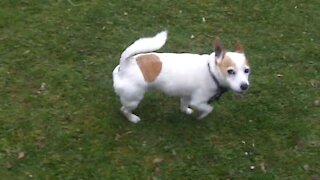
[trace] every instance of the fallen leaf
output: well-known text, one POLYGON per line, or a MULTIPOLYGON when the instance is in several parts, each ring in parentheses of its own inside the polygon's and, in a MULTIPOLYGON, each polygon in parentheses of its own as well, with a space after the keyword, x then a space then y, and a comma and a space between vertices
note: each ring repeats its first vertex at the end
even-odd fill
POLYGON ((156 167, 154 171, 154 172, 159 173, 161 172, 161 169, 158 167, 156 167))
POLYGON ((5 164, 6 169, 12 169, 12 167, 13 167, 11 163, 7 161, 5 164))
POLYGON ((314 101, 314 105, 317 106, 319 106, 320 104, 320 99, 319 101, 318 99, 314 101))
POLYGON ((260 163, 260 168, 265 174, 266 172, 265 162, 261 162, 263 163, 260 163))
POLYGON ((120 140, 121 136, 121 135, 117 133, 115 137, 115 140, 118 141, 120 140))
POLYGON ((164 160, 161 158, 156 157, 158 158, 153 159, 153 163, 156 164, 158 164, 162 162, 164 160))
POLYGON ((254 149, 255 147, 255 143, 253 141, 252 146, 254 149))
POLYGON ((38 142, 36 145, 38 149, 42 149, 46 146, 45 143, 41 142, 38 142))
POLYGON ((313 88, 317 88, 319 83, 317 80, 313 79, 312 80, 311 78, 310 83, 313 88))
POLYGON ((26 55, 24 54, 29 54, 30 52, 30 50, 27 50, 22 54, 26 55))
POLYGON ((42 82, 40 88, 41 92, 42 91, 46 90, 46 83, 42 82))
POLYGON ((18 155, 18 159, 21 160, 25 158, 26 157, 26 153, 22 151, 23 152, 19 152, 18 155))
POLYGON ((305 148, 306 144, 304 141, 301 140, 300 139, 294 147, 295 150, 303 150, 301 149, 305 148))
POLYGON ((33 178, 33 176, 30 172, 26 172, 26 175, 28 175, 28 177, 33 178))
POLYGON ((128 132, 121 134, 117 133, 115 137, 115 140, 118 141, 123 137, 132 133, 134 133, 132 131, 128 131, 128 132))
POLYGON ((40 94, 46 90, 46 83, 42 82, 37 92, 39 94, 40 94))

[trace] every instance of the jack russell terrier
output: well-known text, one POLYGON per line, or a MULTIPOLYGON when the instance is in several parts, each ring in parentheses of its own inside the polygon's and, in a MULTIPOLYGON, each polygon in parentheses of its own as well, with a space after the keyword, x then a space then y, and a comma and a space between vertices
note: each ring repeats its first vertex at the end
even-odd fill
POLYGON ((130 122, 137 123, 140 121, 140 117, 132 113, 144 96, 146 92, 153 89, 162 91, 168 95, 180 97, 181 105, 180 104, 181 111, 187 114, 192 114, 195 109, 198 113, 198 120, 206 117, 213 109, 209 102, 218 98, 229 89, 237 93, 244 93, 249 87, 249 80, 250 68, 242 47, 238 42, 235 52, 228 52, 223 49, 218 38, 214 42, 214 52, 210 54, 170 53, 160 53, 152 52, 161 48, 165 43, 167 39, 167 31, 163 31, 152 37, 141 38, 136 41, 123 52, 120 59, 120 64, 113 70, 113 84, 116 94, 119 95, 122 106, 120 109, 123 114, 130 122))

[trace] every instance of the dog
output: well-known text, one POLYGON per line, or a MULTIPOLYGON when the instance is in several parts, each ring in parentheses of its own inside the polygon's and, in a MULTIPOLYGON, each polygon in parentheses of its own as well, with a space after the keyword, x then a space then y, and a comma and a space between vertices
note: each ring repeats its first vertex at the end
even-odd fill
POLYGON ((122 113, 131 123, 139 123, 140 117, 131 112, 137 108, 139 103, 143 98, 145 93, 150 90, 159 90, 170 96, 176 96, 180 97, 180 107, 181 111, 187 114, 191 114, 196 110, 198 115, 197 118, 202 119, 208 115, 214 108, 209 104, 210 100, 218 99, 223 93, 230 89, 236 93, 243 93, 249 89, 249 83, 250 67, 246 58, 241 43, 236 43, 236 52, 229 52, 223 49, 219 37, 214 42, 214 51, 210 54, 172 53, 159 53, 153 52, 159 49, 166 43, 168 31, 163 31, 152 37, 147 37, 141 38, 125 49, 121 56, 119 65, 115 67, 112 74, 114 90, 119 97, 122 105, 120 109, 122 113))

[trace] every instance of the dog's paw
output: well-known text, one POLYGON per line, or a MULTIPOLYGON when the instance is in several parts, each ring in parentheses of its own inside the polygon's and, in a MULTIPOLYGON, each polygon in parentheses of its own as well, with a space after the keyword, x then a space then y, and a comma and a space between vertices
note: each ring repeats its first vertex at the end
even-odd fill
POLYGON ((128 118, 129 121, 133 123, 137 123, 141 120, 140 117, 137 116, 133 114, 129 116, 131 117, 128 118))
POLYGON ((185 111, 186 114, 189 115, 193 113, 193 110, 191 108, 187 108, 185 111))

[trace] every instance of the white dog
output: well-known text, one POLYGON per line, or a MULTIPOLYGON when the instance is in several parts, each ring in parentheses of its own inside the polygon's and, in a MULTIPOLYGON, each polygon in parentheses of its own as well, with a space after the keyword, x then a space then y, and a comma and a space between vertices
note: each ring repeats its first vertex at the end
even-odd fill
POLYGON ((136 41, 123 52, 120 59, 120 64, 113 70, 113 84, 115 91, 119 96, 122 104, 121 111, 128 120, 134 123, 140 122, 140 118, 134 114, 132 112, 143 98, 146 92, 153 89, 161 91, 171 96, 176 96, 180 97, 181 103, 181 110, 187 114, 191 114, 195 109, 199 114, 198 119, 204 118, 213 110, 212 106, 208 104, 210 100, 216 99, 227 90, 230 89, 237 93, 243 93, 248 89, 249 85, 248 79, 250 72, 249 66, 241 45, 237 43, 236 52, 227 52, 222 49, 219 39, 216 39, 214 46, 215 53, 207 54, 171 53, 157 53, 152 52, 159 49, 165 44, 167 37, 167 32, 163 31, 152 37, 146 38, 142 38, 136 41))

